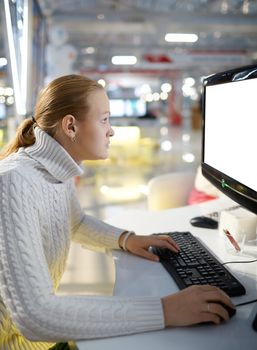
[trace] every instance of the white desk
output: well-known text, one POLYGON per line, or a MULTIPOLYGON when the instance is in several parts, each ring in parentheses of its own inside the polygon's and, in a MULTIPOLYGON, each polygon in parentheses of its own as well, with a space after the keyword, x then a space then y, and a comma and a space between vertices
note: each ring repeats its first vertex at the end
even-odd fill
MULTIPOLYGON (((246 306, 238 307, 236 315, 230 321, 219 326, 209 325, 203 325, 191 327, 167 329, 160 331, 144 333, 127 336, 86 341, 76 341, 78 350, 130 350, 134 349, 147 350, 162 350, 166 349, 181 350, 217 350, 240 349, 257 350, 257 332, 253 331, 251 326, 254 315, 257 310, 257 304, 251 304, 246 306)), ((179 230, 184 231, 189 230, 203 241, 218 257, 221 261, 242 260, 249 260, 253 257, 257 258, 257 247, 250 247, 248 251, 249 256, 242 256, 228 255, 225 250, 222 237, 218 235, 218 230, 211 230, 192 227, 188 222, 191 217, 231 206, 231 202, 223 200, 216 200, 199 205, 174 209, 153 213, 141 211, 127 211, 118 217, 110 219, 108 223, 134 230, 139 234, 147 234, 157 232, 174 231, 179 230)), ((123 296, 162 296, 176 292, 178 288, 171 278, 160 264, 142 259, 123 252, 115 251, 114 255, 116 271, 116 279, 114 295, 123 296)), ((234 264, 228 265, 233 274, 242 282, 247 291, 245 296, 233 298, 235 304, 257 298, 257 263, 250 264, 234 264)))

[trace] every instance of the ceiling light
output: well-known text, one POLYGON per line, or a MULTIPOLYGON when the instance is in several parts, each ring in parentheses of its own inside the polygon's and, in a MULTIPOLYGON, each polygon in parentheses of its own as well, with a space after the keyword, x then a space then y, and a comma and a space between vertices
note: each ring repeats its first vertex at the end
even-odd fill
POLYGON ((189 142, 190 140, 190 135, 188 134, 183 134, 182 137, 183 142, 189 142))
POLYGON ((7 64, 7 59, 4 57, 0 57, 0 67, 6 66, 7 64))
POLYGON ((14 97, 13 96, 9 96, 8 98, 7 96, 6 103, 8 105, 12 105, 14 102, 14 97))
POLYGON ((183 83, 189 87, 193 87, 195 84, 195 79, 191 77, 188 77, 184 79, 183 83))
POLYGON ((95 48, 93 47, 87 47, 83 49, 82 48, 82 53, 88 54, 92 54, 95 53, 95 48))
POLYGON ((152 102, 153 100, 153 95, 150 93, 148 93, 145 98, 147 102, 152 102))
POLYGON ((172 149, 172 145, 171 141, 167 140, 166 140, 162 142, 161 145, 161 149, 164 151, 170 151, 172 149))
POLYGON ((195 158, 194 154, 190 153, 186 153, 182 155, 182 158, 184 162, 190 163, 194 162, 195 158))
POLYGON ((167 93, 171 91, 172 89, 172 87, 170 83, 164 83, 161 85, 161 89, 163 92, 167 92, 167 93))
POLYGON ((104 87, 106 86, 106 83, 104 79, 99 79, 97 82, 104 87))
POLYGON ((153 100, 155 101, 159 101, 160 97, 160 94, 158 92, 154 92, 156 93, 153 93, 153 100))
POLYGON ((151 93, 151 88, 149 84, 144 84, 140 86, 138 86, 135 90, 135 94, 139 96, 149 94, 147 93, 151 93))
POLYGON ((113 56, 112 59, 112 63, 115 65, 132 65, 136 64, 137 60, 138 59, 134 56, 113 56))
POLYGON ((12 96, 13 94, 13 89, 10 87, 6 87, 4 90, 4 95, 7 96, 12 96))
POLYGON ((161 100, 167 100, 168 98, 168 93, 166 92, 161 92, 160 95, 161 100))
POLYGON ((178 33, 167 33, 165 36, 165 40, 168 42, 191 42, 193 43, 197 41, 198 39, 198 35, 194 34, 178 33))

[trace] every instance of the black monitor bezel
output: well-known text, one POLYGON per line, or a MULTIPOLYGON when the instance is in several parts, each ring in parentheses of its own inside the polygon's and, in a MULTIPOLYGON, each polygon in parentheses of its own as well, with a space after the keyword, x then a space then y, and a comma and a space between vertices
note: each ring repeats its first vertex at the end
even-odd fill
MULTIPOLYGON (((208 86, 233 82, 257 78, 257 65, 252 65, 250 66, 241 67, 215 74, 212 75, 204 79, 203 84, 203 90, 202 109, 203 113, 202 136, 202 160, 201 164, 202 172, 203 176, 209 180, 213 185, 229 197, 238 203, 254 213, 257 214, 257 192, 227 175, 205 163, 204 161, 205 147, 205 109, 206 87, 208 86)), ((253 162, 253 168, 255 165, 253 162)))

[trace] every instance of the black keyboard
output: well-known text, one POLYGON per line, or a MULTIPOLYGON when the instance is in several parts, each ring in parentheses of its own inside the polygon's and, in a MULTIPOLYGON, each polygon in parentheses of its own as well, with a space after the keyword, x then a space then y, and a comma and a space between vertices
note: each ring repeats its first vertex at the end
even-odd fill
POLYGON ((181 290, 192 285, 200 285, 207 284, 216 286, 225 291, 230 296, 239 296, 245 294, 245 288, 211 253, 207 248, 202 245, 200 241, 189 232, 171 232, 163 234, 167 234, 176 241, 180 248, 180 253, 174 253, 165 248, 152 247, 154 253, 158 255, 163 266, 174 279, 181 290))

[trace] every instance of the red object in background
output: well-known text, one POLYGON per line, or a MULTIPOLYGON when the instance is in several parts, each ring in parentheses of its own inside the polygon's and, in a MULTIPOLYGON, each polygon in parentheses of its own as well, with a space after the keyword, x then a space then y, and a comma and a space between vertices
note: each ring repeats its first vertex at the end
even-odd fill
POLYGON ((218 197, 211 196, 206 194, 206 193, 199 191, 194 188, 193 188, 190 194, 188 199, 188 203, 189 205, 196 204, 207 201, 212 200, 217 198, 218 197))
POLYGON ((182 123, 182 118, 181 114, 180 114, 175 111, 173 111, 172 118, 171 117, 172 121, 172 125, 181 125, 182 123))
POLYGON ((177 89, 175 84, 173 84, 173 88, 168 98, 168 118, 172 126, 173 125, 178 126, 182 124, 182 116, 180 111, 182 110, 182 101, 181 94, 177 93, 177 89))
POLYGON ((151 63, 171 63, 173 60, 169 57, 165 55, 159 55, 147 54, 142 57, 147 61, 151 63))

